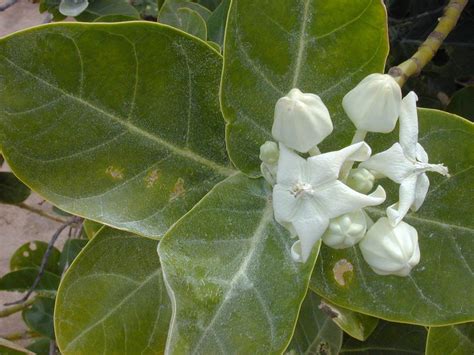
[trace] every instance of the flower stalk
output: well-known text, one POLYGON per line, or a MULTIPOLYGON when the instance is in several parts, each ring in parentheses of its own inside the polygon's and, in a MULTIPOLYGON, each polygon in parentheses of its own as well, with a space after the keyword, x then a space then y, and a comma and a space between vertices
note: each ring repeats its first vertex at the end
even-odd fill
POLYGON ((468 0, 451 0, 445 8, 443 16, 439 19, 439 23, 424 42, 420 46, 415 54, 410 58, 397 66, 393 67, 389 70, 389 74, 393 77, 398 84, 402 87, 411 76, 418 75, 421 71, 432 59, 446 38, 456 25, 462 12, 468 3, 468 0))

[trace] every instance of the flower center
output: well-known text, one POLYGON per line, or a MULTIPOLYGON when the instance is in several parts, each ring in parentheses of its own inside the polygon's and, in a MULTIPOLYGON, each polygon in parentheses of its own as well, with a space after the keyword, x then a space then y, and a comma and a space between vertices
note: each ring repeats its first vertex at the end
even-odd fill
POLYGON ((298 184, 294 185, 291 191, 295 198, 307 196, 312 196, 314 192, 312 185, 307 183, 296 183, 298 184))

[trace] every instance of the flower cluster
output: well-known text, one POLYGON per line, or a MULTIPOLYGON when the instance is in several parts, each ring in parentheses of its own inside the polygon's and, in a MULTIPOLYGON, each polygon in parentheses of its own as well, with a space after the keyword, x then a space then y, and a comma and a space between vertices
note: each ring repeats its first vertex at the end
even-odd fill
POLYGON ((298 239, 292 246, 291 253, 295 261, 306 262, 311 254, 313 247, 320 239, 330 247, 338 249, 351 247, 358 244, 365 260, 377 274, 406 276, 420 260, 417 230, 402 220, 409 210, 416 211, 421 207, 429 187, 429 180, 425 172, 432 171, 448 176, 447 168, 442 165, 428 163, 428 155, 418 141, 418 120, 416 107, 417 95, 411 91, 403 100, 400 88, 391 76, 384 74, 370 74, 344 97, 342 104, 346 113, 357 129, 352 144, 338 151, 321 153, 318 146, 333 130, 330 114, 319 96, 293 89, 276 103, 272 134, 277 142, 266 142, 260 148, 261 169, 263 176, 273 187, 273 203, 275 219, 298 239), (382 217, 374 223, 363 209, 366 207, 380 205, 386 200, 386 193, 382 186, 374 187, 375 180, 387 177, 400 185, 398 202, 386 208, 387 217, 382 217), (399 119, 399 141, 386 151, 373 155, 368 144, 363 141, 367 132, 389 133, 395 128, 399 119), (354 162, 359 162, 359 167, 352 169, 354 162))

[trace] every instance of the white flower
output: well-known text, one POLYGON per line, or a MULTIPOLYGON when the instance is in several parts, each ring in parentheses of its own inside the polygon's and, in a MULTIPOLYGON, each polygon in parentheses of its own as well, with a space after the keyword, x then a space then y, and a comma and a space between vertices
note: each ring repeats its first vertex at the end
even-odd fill
POLYGON ((66 16, 69 16, 74 17, 79 15, 80 14, 88 7, 89 3, 87 0, 61 0, 59 8, 60 13, 66 16))
POLYGON ((318 144, 332 132, 333 127, 329 112, 319 96, 309 93, 303 93, 298 89, 294 88, 289 92, 287 96, 280 98, 276 103, 272 130, 272 134, 275 139, 288 147, 296 150, 302 153, 306 153, 318 144))
POLYGON ((396 227, 391 226, 387 218, 381 218, 370 228, 365 237, 359 244, 360 249, 365 260, 376 273, 380 275, 390 275, 407 276, 415 265, 419 264, 420 259, 420 251, 418 243, 418 235, 416 229, 404 222, 399 223, 396 227))
POLYGON ((347 180, 347 185, 357 191, 363 193, 367 193, 372 190, 374 184, 375 178, 373 174, 366 169, 362 168, 359 168, 351 170, 347 180))
POLYGON ((357 86, 344 96, 342 103, 344 110, 357 129, 370 132, 374 132, 387 133, 392 131, 395 127, 397 119, 399 115, 402 96, 400 87, 394 79, 390 75, 374 73, 369 75, 360 82, 357 86))
POLYGON ((362 209, 360 209, 335 218, 330 221, 329 227, 323 235, 322 238, 323 242, 328 246, 337 249, 341 249, 350 247, 356 244, 364 237, 368 227, 372 224, 369 218, 362 209))
POLYGON ((275 220, 298 235, 301 243, 301 254, 300 261, 305 262, 311 253, 312 247, 321 237, 329 225, 329 220, 349 212, 368 206, 380 205, 385 199, 385 191, 380 186, 370 195, 361 194, 353 190, 339 180, 338 177, 341 167, 346 160, 361 161, 367 159, 371 152, 370 147, 363 141, 340 150, 319 155, 304 159, 280 143, 280 155, 278 165, 277 182, 273 190, 273 201, 275 220))
POLYGON ((373 156, 368 160, 360 164, 360 167, 373 170, 389 178, 395 182, 400 184, 399 193, 399 202, 388 207, 387 214, 390 222, 393 226, 400 222, 406 214, 410 208, 414 211, 418 210, 424 201, 429 187, 429 180, 425 172, 432 171, 448 176, 448 169, 441 164, 428 164, 428 155, 421 145, 417 143, 418 137, 418 121, 416 107, 417 96, 414 92, 410 92, 403 100, 400 116, 400 142, 395 144, 387 150, 373 156))

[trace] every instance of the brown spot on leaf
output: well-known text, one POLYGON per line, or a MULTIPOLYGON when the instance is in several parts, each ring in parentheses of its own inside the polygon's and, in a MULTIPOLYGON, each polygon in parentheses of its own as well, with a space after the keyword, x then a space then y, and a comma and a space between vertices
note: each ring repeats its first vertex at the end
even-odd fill
POLYGON ((317 307, 331 318, 336 318, 339 316, 339 312, 335 309, 330 305, 323 301, 321 301, 320 305, 317 307))
POLYGON ((119 180, 123 179, 124 175, 123 174, 123 169, 112 166, 109 166, 106 170, 105 172, 115 180, 119 180))
POLYGON ((171 192, 170 196, 169 201, 172 201, 184 195, 185 194, 184 181, 182 178, 178 178, 171 192))
POLYGON ((150 171, 145 178, 145 183, 147 188, 151 188, 154 186, 161 176, 161 173, 156 169, 151 171, 150 171))
POLYGON ((344 276, 344 274, 348 273, 352 274, 353 270, 353 266, 350 262, 345 259, 340 259, 342 260, 337 261, 333 268, 333 271, 334 277, 337 283, 341 286, 345 286, 346 284, 346 280, 344 276))

